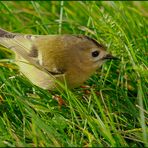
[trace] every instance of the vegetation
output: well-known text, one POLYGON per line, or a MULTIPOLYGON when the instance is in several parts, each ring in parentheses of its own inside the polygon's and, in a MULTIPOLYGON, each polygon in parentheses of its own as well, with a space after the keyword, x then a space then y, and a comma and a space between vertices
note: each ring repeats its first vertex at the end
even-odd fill
POLYGON ((65 87, 64 92, 49 92, 31 84, 29 80, 19 73, 17 66, 14 64, 12 59, 14 56, 9 50, 2 47, 0 49, 0 146, 34 147, 41 146, 79 146, 83 147, 94 146, 124 147, 122 146, 135 147, 139 147, 148 146, 148 71, 148 51, 147 47, 148 41, 148 25, 147 18, 148 2, 109 2, 102 1, 98 2, 82 1, 73 2, 59 1, 21 1, 0 1, 0 27, 9 31, 32 34, 82 34, 87 35, 96 39, 107 46, 109 51, 121 59, 121 61, 109 61, 88 80, 85 84, 91 87, 81 87, 69 90, 65 87), (58 95, 65 100, 66 105, 60 108, 57 102, 53 97, 58 95))

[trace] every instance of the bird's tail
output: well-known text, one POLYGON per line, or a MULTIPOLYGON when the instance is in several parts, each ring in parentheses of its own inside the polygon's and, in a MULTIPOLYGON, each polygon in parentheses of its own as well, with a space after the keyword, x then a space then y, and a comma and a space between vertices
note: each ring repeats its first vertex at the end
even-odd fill
POLYGON ((32 41, 33 43, 34 36, 30 35, 19 34, 17 33, 12 33, 4 30, 0 28, 0 45, 1 45, 13 51, 18 55, 27 60, 29 59, 29 56, 28 56, 30 52, 32 45, 32 41))
POLYGON ((0 28, 0 44, 5 47, 8 48, 9 48, 9 44, 11 46, 9 43, 12 38, 14 38, 15 35, 14 34, 4 30, 0 28))
POLYGON ((12 33, 4 30, 0 28, 0 45, 1 45, 7 48, 11 49, 16 52, 23 52, 20 50, 23 50, 27 52, 29 52, 30 49, 32 45, 32 41, 33 41, 35 37, 31 35, 27 35, 16 33, 12 33))
POLYGON ((0 36, 1 38, 8 37, 8 35, 12 35, 12 33, 6 31, 0 28, 0 36))

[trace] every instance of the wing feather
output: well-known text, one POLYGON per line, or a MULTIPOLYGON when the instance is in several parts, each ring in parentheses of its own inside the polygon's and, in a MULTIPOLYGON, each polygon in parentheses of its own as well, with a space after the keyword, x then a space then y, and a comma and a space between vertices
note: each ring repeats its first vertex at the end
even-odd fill
MULTIPOLYGON (((35 58, 32 52, 33 52, 34 48, 34 43, 36 39, 43 36, 44 35, 29 35, 17 34, 9 32, 6 31, 0 28, 0 44, 7 48, 11 49, 13 51, 18 55, 22 57, 18 59, 22 62, 27 62, 29 64, 33 65, 39 69, 44 71, 49 74, 56 75, 62 74, 63 72, 55 70, 50 71, 43 67, 42 62, 42 54, 40 50, 39 53, 35 58)), ((36 50, 38 50, 39 49, 35 49, 36 50)), ((35 51, 36 52, 38 52, 39 51, 35 51)))

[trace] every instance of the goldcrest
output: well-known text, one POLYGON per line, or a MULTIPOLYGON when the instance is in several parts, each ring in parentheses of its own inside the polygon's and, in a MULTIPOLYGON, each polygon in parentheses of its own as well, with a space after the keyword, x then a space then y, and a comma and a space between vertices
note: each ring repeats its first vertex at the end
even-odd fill
POLYGON ((84 82, 108 59, 112 59, 116 58, 111 55, 112 54, 107 53, 106 48, 95 40, 87 36, 81 35, 27 35, 12 33, 6 31, 0 28, 0 43, 1 45, 14 51, 16 55, 15 63, 19 66, 21 72, 34 84, 42 88, 52 90, 58 86, 57 81, 59 82, 66 83, 69 88, 79 87, 84 82))

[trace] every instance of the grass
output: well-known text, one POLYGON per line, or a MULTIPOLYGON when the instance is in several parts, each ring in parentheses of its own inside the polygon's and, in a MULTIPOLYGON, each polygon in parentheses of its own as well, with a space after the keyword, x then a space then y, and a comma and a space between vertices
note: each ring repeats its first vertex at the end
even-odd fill
POLYGON ((108 47, 108 50, 121 59, 121 61, 112 61, 108 62, 90 78, 86 83, 91 88, 76 88, 72 90, 65 89, 63 92, 49 92, 33 85, 23 76, 19 72, 17 68, 13 63, 12 57, 14 56, 9 50, 2 47, 0 49, 0 139, 0 146, 30 147, 45 146, 68 146, 72 147, 75 146, 86 147, 91 146, 126 147, 139 147, 148 146, 148 71, 148 52, 147 48, 148 32, 147 12, 148 6, 148 2, 93 2, 81 1, 77 2, 37 1, 24 1, 22 2, 0 1, 0 12, 1 28, 14 32, 18 32, 32 34, 84 34, 94 38, 108 47), (67 105, 59 109, 58 102, 51 98, 55 93, 61 96, 65 101, 67 105))

